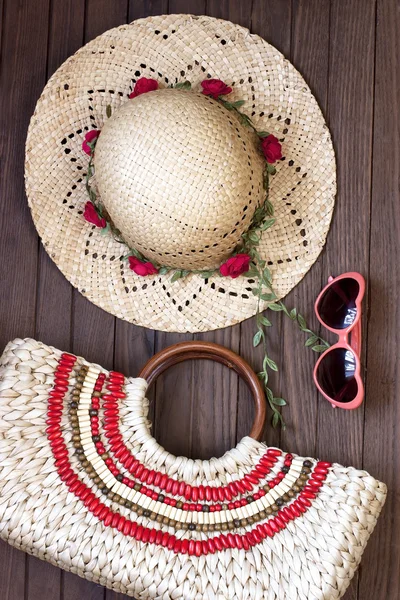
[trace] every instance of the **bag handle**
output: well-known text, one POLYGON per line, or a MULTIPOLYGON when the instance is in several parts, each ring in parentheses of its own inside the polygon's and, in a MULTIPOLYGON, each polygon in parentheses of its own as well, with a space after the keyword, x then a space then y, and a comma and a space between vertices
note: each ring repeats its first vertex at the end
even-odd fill
POLYGON ((264 429, 266 414, 266 401, 262 385, 257 376, 247 362, 234 352, 224 347, 214 343, 201 341, 186 341, 168 347, 162 350, 152 357, 144 366, 139 374, 140 377, 146 380, 149 386, 154 382, 157 377, 170 367, 186 360, 195 359, 209 359, 214 360, 232 369, 243 378, 251 391, 253 395, 255 403, 255 417, 251 431, 249 435, 256 440, 260 440, 264 429))

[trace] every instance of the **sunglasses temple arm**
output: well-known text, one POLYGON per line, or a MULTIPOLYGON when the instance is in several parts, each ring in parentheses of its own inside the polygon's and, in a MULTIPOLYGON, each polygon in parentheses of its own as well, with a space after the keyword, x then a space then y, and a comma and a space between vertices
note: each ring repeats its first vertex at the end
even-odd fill
POLYGON ((351 333, 351 346, 354 351, 357 355, 360 355, 361 347, 361 319, 359 319, 351 333))

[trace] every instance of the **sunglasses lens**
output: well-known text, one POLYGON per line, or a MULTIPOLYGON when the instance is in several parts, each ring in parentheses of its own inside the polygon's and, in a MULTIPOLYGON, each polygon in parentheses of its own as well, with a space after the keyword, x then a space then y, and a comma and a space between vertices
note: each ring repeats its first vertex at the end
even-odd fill
POLYGON ((357 396, 358 390, 358 385, 355 378, 356 362, 356 358, 352 351, 341 348, 336 348, 326 353, 319 364, 316 375, 319 385, 328 397, 337 402, 344 403, 351 402, 357 396))
POLYGON ((360 290, 358 282, 352 278, 344 278, 335 282, 330 285, 322 296, 318 304, 317 309, 320 316, 324 323, 333 329, 344 329, 349 327, 354 321, 357 314, 357 310, 355 302, 360 290))

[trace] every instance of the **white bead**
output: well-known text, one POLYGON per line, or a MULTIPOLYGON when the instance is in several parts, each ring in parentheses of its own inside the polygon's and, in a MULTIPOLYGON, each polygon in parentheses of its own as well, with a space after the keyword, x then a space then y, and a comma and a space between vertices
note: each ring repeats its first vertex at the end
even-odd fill
POLYGON ((175 507, 171 507, 170 518, 172 520, 177 520, 176 516, 177 512, 177 509, 175 507))
POLYGON ((203 523, 208 525, 210 523, 209 514, 208 512, 204 512, 203 514, 202 512, 203 518, 203 523))
POLYGON ((198 522, 198 515, 197 511, 189 511, 190 518, 190 522, 197 524, 198 522))
POLYGON ((180 509, 176 509, 176 515, 175 520, 179 521, 180 522, 184 522, 183 511, 180 509))
POLYGON ((209 524, 215 524, 215 514, 217 513, 213 512, 214 513, 210 512, 209 514, 208 512, 209 518, 209 524))
POLYGON ((215 518, 215 523, 221 523, 221 515, 219 511, 216 511, 213 513, 215 518))
POLYGON ((243 507, 239 507, 235 510, 237 511, 238 517, 240 520, 244 518, 245 518, 244 512, 243 511, 243 507))
POLYGON ((165 516, 166 510, 168 505, 167 505, 163 503, 162 504, 162 505, 159 510, 159 515, 165 516))

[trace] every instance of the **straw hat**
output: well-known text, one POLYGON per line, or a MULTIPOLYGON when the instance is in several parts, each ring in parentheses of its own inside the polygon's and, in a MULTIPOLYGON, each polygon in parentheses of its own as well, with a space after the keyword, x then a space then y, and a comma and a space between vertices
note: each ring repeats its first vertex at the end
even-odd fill
POLYGON ((275 209, 276 224, 264 233, 258 250, 273 275, 273 285, 278 297, 283 297, 299 282, 317 258, 325 242, 333 210, 336 185, 334 153, 328 129, 316 101, 299 73, 277 50, 257 36, 232 23, 207 17, 173 15, 145 18, 106 32, 85 46, 63 64, 47 83, 32 118, 26 146, 26 188, 33 219, 47 251, 71 283, 94 303, 118 317, 143 326, 166 331, 206 331, 231 325, 256 314, 257 300, 252 293, 254 281, 248 278, 212 277, 205 279, 195 272, 171 283, 171 273, 140 276, 130 270, 125 258, 132 246, 154 263, 189 271, 215 269, 230 255, 250 225, 255 208, 262 202, 264 161, 257 144, 257 136, 219 102, 201 93, 201 82, 207 78, 220 79, 232 88, 228 101, 245 100, 242 111, 251 118, 256 128, 273 134, 282 142, 283 156, 276 164, 277 173, 270 180, 269 198, 275 209), (107 213, 127 244, 122 244, 110 234, 85 221, 83 214, 88 197, 84 182, 89 158, 82 150, 83 137, 92 129, 101 130, 95 153, 95 186, 107 213), (138 79, 144 77, 156 79, 160 89, 128 99, 138 79), (192 90, 170 89, 171 84, 190 80, 192 90))

